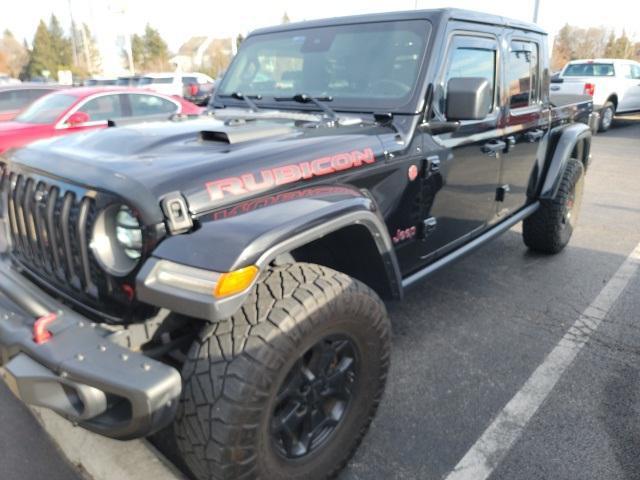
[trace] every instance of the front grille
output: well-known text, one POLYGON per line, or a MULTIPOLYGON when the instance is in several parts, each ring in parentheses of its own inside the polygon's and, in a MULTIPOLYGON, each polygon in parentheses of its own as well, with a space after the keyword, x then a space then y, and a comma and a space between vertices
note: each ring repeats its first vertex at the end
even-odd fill
POLYGON ((100 270, 93 267, 89 249, 89 238, 92 220, 95 215, 95 201, 78 189, 73 190, 38 179, 15 173, 11 173, 5 180, 4 188, 7 202, 7 211, 12 242, 12 252, 14 257, 27 268, 45 280, 67 291, 72 291, 97 300, 101 292, 99 287, 105 283, 105 279, 100 270))

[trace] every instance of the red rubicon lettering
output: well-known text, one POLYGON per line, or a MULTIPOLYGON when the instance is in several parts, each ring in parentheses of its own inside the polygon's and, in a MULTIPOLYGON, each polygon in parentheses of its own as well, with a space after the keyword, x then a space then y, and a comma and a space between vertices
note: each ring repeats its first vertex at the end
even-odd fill
POLYGON ((211 200, 219 200, 223 199, 226 193, 233 195, 241 195, 247 192, 243 186, 243 181, 237 177, 229 177, 224 179, 207 182, 206 187, 211 200))
POLYGON ((269 188, 274 185, 274 176, 271 170, 262 170, 261 173, 262 179, 258 182, 253 174, 245 174, 240 177, 242 181, 246 190, 251 191, 261 191, 269 188))
POLYGON ((325 158, 320 158, 312 161, 311 164, 312 172, 314 176, 320 176, 329 174, 335 171, 332 165, 331 166, 332 161, 332 157, 323 157, 325 158))
POLYGON ((285 165, 287 166, 278 167, 273 169, 274 174, 277 186, 278 185, 295 182, 301 179, 302 175, 300 167, 297 165, 285 165))
POLYGON ((351 154, 353 158, 353 162, 352 166, 356 167, 360 167, 363 163, 368 164, 375 163, 375 156, 372 149, 368 148, 361 152, 357 151, 353 151, 351 154))
POLYGON ((259 171, 260 180, 255 173, 246 173, 236 177, 230 177, 219 180, 207 182, 205 186, 212 201, 221 200, 227 196, 239 196, 250 192, 263 191, 275 186, 296 182, 302 179, 309 179, 314 177, 327 175, 337 172, 360 167, 366 164, 375 164, 375 154, 371 148, 339 153, 333 156, 321 157, 310 161, 284 165, 259 171))

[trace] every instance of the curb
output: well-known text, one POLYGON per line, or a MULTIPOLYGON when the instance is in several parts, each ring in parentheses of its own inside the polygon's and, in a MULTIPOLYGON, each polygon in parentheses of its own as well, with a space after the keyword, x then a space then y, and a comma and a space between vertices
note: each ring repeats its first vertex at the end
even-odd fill
POLYGON ((31 407, 33 414, 71 464, 78 465, 91 480, 185 480, 185 476, 147 441, 143 439, 126 441, 113 440, 74 426, 65 419, 50 411, 36 407, 31 407))

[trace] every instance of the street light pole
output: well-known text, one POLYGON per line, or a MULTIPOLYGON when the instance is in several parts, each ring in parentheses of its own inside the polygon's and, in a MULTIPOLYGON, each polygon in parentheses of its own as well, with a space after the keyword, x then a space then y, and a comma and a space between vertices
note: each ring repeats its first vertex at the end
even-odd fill
POLYGON ((73 62, 74 66, 78 65, 77 41, 76 36, 76 26, 74 20, 73 13, 72 4, 71 0, 68 0, 68 5, 71 24, 71 38, 73 58, 73 62))
POLYGON ((540 0, 535 0, 534 10, 533 21, 534 23, 538 23, 538 18, 539 10, 540 0))

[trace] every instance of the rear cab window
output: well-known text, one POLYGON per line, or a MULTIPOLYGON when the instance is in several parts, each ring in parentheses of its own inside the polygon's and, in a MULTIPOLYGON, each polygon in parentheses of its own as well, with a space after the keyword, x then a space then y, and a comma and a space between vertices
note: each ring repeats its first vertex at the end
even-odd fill
POLYGON ((603 77, 611 77, 615 76, 615 69, 613 63, 600 63, 590 62, 588 63, 576 63, 567 65, 562 75, 566 77, 580 77, 584 76, 603 77))

